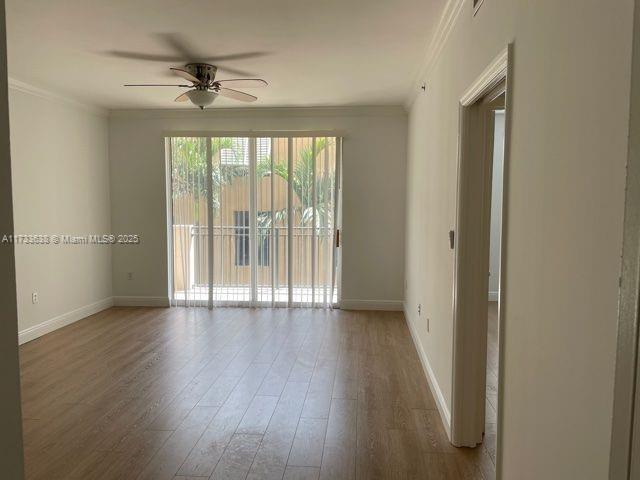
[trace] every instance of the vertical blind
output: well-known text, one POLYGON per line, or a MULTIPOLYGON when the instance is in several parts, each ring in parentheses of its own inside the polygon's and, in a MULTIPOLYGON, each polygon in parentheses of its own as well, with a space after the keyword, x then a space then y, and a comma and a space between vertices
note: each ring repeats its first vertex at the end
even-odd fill
POLYGON ((173 137, 169 138, 171 205, 170 229, 172 282, 172 304, 186 306, 196 305, 295 306, 330 307, 338 302, 339 256, 341 137, 173 137))

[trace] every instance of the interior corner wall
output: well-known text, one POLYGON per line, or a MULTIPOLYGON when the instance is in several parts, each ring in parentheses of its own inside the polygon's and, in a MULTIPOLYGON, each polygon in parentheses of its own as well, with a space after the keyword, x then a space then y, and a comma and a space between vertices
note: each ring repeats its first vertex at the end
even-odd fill
POLYGON ((334 108, 315 108, 235 109, 139 111, 113 111, 110 117, 111 200, 113 229, 117 233, 141 235, 140 245, 115 246, 113 252, 113 275, 114 295, 117 303, 142 304, 166 304, 168 293, 166 183, 164 135, 168 132, 263 131, 302 131, 335 130, 344 135, 342 174, 343 189, 342 282, 342 299, 344 304, 354 308, 401 309, 403 296, 407 113, 400 107, 356 107, 334 108))
POLYGON ((427 92, 418 94, 410 109, 407 178, 406 312, 419 347, 423 350, 437 388, 447 408, 451 408, 453 324, 452 309, 454 257, 448 243, 448 232, 455 227, 459 99, 508 43, 514 42, 512 95, 511 154, 505 180, 508 211, 506 218, 506 251, 503 355, 504 361, 504 396, 502 406, 502 461, 498 467, 504 479, 607 479, 610 443, 617 319, 618 278, 620 267, 629 109, 633 0, 606 3, 510 0, 485 0, 474 17, 471 2, 465 1, 440 54, 426 78, 427 92))
MULTIPOLYGON (((13 177, 14 227, 16 234, 71 235, 107 234, 111 232, 110 217, 108 150, 108 120, 106 114, 100 114, 63 100, 51 98, 16 88, 9 88, 10 132, 13 177)), ((31 245, 17 243, 15 247, 18 309, 18 323, 22 343, 109 306, 111 299, 111 245, 31 245), (38 303, 32 303, 32 292, 38 293, 38 303)))

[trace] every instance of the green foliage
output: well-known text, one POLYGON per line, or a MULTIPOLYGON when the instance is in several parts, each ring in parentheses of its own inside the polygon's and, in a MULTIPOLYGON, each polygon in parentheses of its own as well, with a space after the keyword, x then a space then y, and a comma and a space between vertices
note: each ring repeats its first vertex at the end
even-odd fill
MULTIPOLYGON (((174 198, 186 195, 192 195, 194 199, 207 198, 207 183, 206 179, 207 173, 206 146, 207 138, 191 137, 174 137, 172 141, 172 172, 173 194, 174 198)), ((248 175, 248 167, 244 165, 216 165, 212 169, 213 191, 213 209, 218 210, 220 206, 219 194, 222 186, 231 184, 234 178, 248 175)), ((240 145, 231 138, 213 138, 211 144, 213 158, 223 149, 233 149, 240 158, 244 155, 240 145)), ((200 203, 196 202, 196 212, 200 203)))
POLYGON ((206 148, 205 139, 201 138, 177 137, 171 139, 172 157, 172 188, 174 197, 182 196, 189 193, 193 194, 196 198, 206 194, 206 173, 207 169, 206 160, 206 148))
MULTIPOLYGON (((172 177, 174 198, 191 194, 195 199, 207 197, 207 183, 206 138, 176 137, 172 139, 172 177)), ((314 172, 313 146, 309 145, 300 150, 290 179, 287 163, 274 162, 272 167, 271 157, 267 156, 259 159, 256 165, 256 175, 258 179, 272 175, 276 175, 287 182, 291 181, 292 189, 298 200, 299 206, 294 207, 294 212, 304 226, 311 224, 314 217, 312 191, 314 172)), ((316 209, 316 228, 331 224, 333 214, 332 207, 332 198, 334 190, 334 172, 321 172, 315 179, 316 209)), ((213 193, 213 208, 217 211, 220 207, 219 196, 223 186, 232 184, 235 178, 249 176, 249 166, 244 164, 224 165, 217 163, 212 167, 213 193)), ((228 137, 220 137, 211 140, 212 155, 214 159, 222 149, 234 149, 238 158, 244 157, 243 145, 228 137)), ((286 209, 274 211, 274 220, 265 211, 259 214, 257 220, 258 226, 262 228, 270 228, 272 220, 283 222, 287 217, 286 209)), ((317 138, 315 150, 316 157, 333 143, 328 138, 317 138)), ((196 210, 200 203, 196 202, 196 210)))
MULTIPOLYGON (((299 201, 300 205, 293 208, 294 212, 299 215, 302 225, 308 225, 312 223, 314 213, 313 209, 312 186, 314 175, 313 145, 308 145, 301 149, 295 162, 291 178, 292 189, 299 201)), ((333 216, 332 205, 332 200, 334 185, 334 172, 321 172, 315 179, 316 208, 315 212, 316 218, 315 226, 318 228, 324 225, 330 225, 333 216)), ((274 163, 272 173, 270 169, 270 159, 266 158, 261 163, 269 163, 258 170, 265 175, 275 174, 287 182, 290 181, 288 167, 285 163, 274 163)), ((333 144, 326 138, 317 138, 315 149, 316 158, 327 148, 333 144)), ((276 221, 286 219, 286 209, 275 212, 276 221)))

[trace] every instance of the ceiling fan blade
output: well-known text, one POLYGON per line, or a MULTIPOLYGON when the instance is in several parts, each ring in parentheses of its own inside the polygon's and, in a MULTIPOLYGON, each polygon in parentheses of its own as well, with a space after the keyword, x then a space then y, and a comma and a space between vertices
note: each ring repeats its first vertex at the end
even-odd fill
POLYGON ((124 84, 125 87, 172 87, 191 88, 192 86, 193 85, 174 84, 124 84))
POLYGON ((199 57, 194 51, 193 47, 184 35, 174 32, 168 32, 164 33, 156 33, 154 36, 160 40, 170 48, 181 55, 183 61, 194 61, 199 59, 199 57))
POLYGON ((115 57, 135 60, 152 61, 158 62, 171 63, 182 62, 184 59, 184 57, 172 55, 153 54, 149 54, 137 52, 133 52, 114 50, 110 50, 112 51, 103 52, 107 55, 115 57))
MULTIPOLYGON (((199 62, 214 63, 224 61, 229 61, 260 57, 267 55, 271 52, 257 51, 242 52, 233 54, 208 56, 204 55, 200 55, 201 51, 197 49, 197 44, 192 43, 186 36, 176 32, 167 32, 163 33, 156 33, 154 36, 174 51, 182 56, 181 59, 184 62, 199 62)), ((250 75, 241 74, 245 76, 252 76, 250 75)))
POLYGON ((262 79, 252 79, 249 78, 245 79, 231 79, 219 80, 215 82, 225 86, 229 85, 234 87, 247 88, 253 88, 264 87, 268 85, 266 81, 262 79))
POLYGON ((269 54, 269 52, 257 51, 252 52, 246 52, 234 54, 222 55, 203 58, 202 60, 207 61, 216 62, 234 60, 238 60, 252 58, 261 57, 269 54))
POLYGON ((218 73, 221 72, 225 72, 232 75, 243 77, 247 77, 251 78, 256 76, 256 73, 254 73, 242 70, 236 69, 222 65, 217 65, 218 73))
POLYGON ((170 66, 170 70, 171 70, 176 74, 187 80, 191 81, 195 84, 199 84, 201 83, 199 79, 187 71, 182 69, 171 67, 170 66))
MULTIPOLYGON (((169 63, 206 62, 211 63, 261 57, 269 54, 271 52, 257 51, 253 51, 222 55, 207 56, 201 55, 193 43, 189 41, 187 37, 179 33, 173 32, 166 32, 153 34, 153 36, 174 52, 174 55, 162 54, 149 54, 145 53, 115 50, 104 52, 105 54, 122 58, 137 60, 156 61, 169 63)), ((224 69, 230 73, 245 76, 253 76, 237 70, 229 69, 224 69)))
POLYGON ((220 95, 237 100, 245 102, 253 102, 257 100, 257 97, 246 93, 231 89, 225 88, 220 88, 217 93, 220 95))
POLYGON ((188 100, 187 92, 185 92, 174 99, 175 102, 184 102, 188 100))

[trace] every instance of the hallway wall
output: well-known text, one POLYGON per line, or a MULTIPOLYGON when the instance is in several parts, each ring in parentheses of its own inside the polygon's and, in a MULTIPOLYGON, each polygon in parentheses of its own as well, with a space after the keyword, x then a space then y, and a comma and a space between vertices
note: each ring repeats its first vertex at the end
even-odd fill
POLYGON ((426 93, 416 85, 416 96, 410 108, 407 178, 406 313, 431 372, 443 409, 450 412, 453 344, 452 297, 454 257, 449 247, 448 232, 455 224, 459 98, 509 42, 514 42, 514 63, 511 160, 507 173, 509 210, 507 214, 506 288, 504 352, 505 370, 501 467, 504 479, 598 479, 607 478, 616 340, 616 320, 628 127, 633 1, 599 2, 561 2, 549 0, 486 0, 474 17, 471 2, 454 0, 448 3, 454 22, 437 58, 424 77, 426 93))
POLYGON ((494 151, 492 173, 491 198, 490 248, 489 276, 489 301, 498 301, 500 266, 500 248, 502 221, 501 205, 503 189, 503 164, 504 152, 505 116, 504 112, 495 112, 494 135, 494 151))

